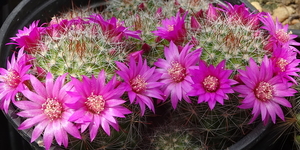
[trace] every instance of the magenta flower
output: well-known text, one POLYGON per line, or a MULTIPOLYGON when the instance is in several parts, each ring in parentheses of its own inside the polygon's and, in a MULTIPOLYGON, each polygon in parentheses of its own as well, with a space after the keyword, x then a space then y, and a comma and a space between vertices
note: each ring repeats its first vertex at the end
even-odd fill
POLYGON ((65 101, 71 98, 67 93, 72 87, 70 83, 64 84, 66 74, 60 76, 54 81, 52 74, 48 73, 45 80, 44 84, 31 74, 30 79, 33 89, 33 91, 27 90, 23 90, 22 93, 28 100, 16 101, 15 105, 22 110, 16 114, 27 119, 21 123, 18 129, 22 130, 34 127, 31 138, 31 142, 35 141, 42 133, 43 137, 43 141, 46 149, 49 149, 54 138, 59 145, 63 144, 66 148, 68 145, 68 133, 77 138, 81 139, 80 133, 77 128, 73 123, 68 120, 73 113, 73 110, 69 108, 65 105, 65 101))
POLYGON ((128 67, 123 63, 119 62, 116 62, 117 67, 120 69, 117 73, 124 81, 120 86, 124 87, 126 92, 128 92, 128 96, 131 103, 136 102, 134 103, 139 104, 139 105, 141 109, 141 114, 144 115, 145 109, 145 105, 151 110, 155 113, 155 110, 152 98, 156 98, 162 100, 163 100, 162 94, 163 94, 160 88, 163 84, 164 83, 156 82, 160 79, 161 75, 160 73, 157 73, 155 67, 150 68, 147 64, 146 60, 145 59, 144 63, 140 54, 137 61, 136 62, 135 57, 131 57, 129 62, 128 67))
POLYGON ((24 49, 23 47, 19 50, 17 58, 15 55, 15 53, 13 53, 10 63, 8 60, 7 63, 7 70, 3 68, 0 68, 0 108, 4 110, 7 114, 10 101, 15 102, 15 100, 16 94, 23 90, 27 88, 25 84, 25 80, 29 80, 29 76, 27 73, 31 66, 31 65, 26 64, 28 63, 28 59, 26 54, 24 54, 24 49))
POLYGON ((44 30, 46 34, 47 34, 52 38, 58 38, 67 33, 70 28, 72 24, 72 22, 66 19, 61 20, 63 19, 58 20, 54 19, 55 20, 51 20, 51 23, 50 21, 49 26, 45 27, 45 30, 44 30))
POLYGON ((40 35, 43 28, 38 26, 39 21, 35 21, 28 27, 30 28, 24 27, 23 30, 18 30, 18 33, 15 35, 18 37, 15 37, 9 38, 13 41, 17 43, 6 43, 9 44, 14 44, 18 46, 19 48, 24 47, 25 51, 29 52, 30 53, 34 51, 34 47, 37 46, 38 42, 40 39, 41 35, 40 35))
POLYGON ((260 28, 265 29, 268 31, 270 36, 269 35, 268 44, 264 48, 270 51, 273 51, 273 48, 276 47, 290 46, 291 49, 295 51, 299 51, 297 49, 290 45, 292 45, 299 46, 300 44, 298 41, 297 43, 294 39, 298 36, 287 32, 288 30, 288 24, 284 26, 283 26, 277 19, 275 24, 274 22, 271 15, 268 13, 264 13, 266 14, 259 18, 264 25, 264 26, 260 28))
POLYGON ((104 20, 104 18, 99 14, 93 14, 95 15, 91 15, 90 18, 88 18, 91 22, 99 24, 102 30, 102 31, 107 37, 109 39, 113 42, 121 42, 123 37, 128 38, 129 36, 141 40, 140 35, 141 31, 132 31, 127 28, 123 26, 124 22, 120 22, 117 18, 113 17, 112 18, 108 20, 104 20))
POLYGON ((194 31, 200 30, 201 29, 201 25, 194 16, 191 16, 191 24, 190 22, 191 26, 191 29, 194 31))
POLYGON ((193 45, 186 44, 182 49, 180 53, 177 46, 171 41, 169 48, 165 46, 164 52, 166 59, 159 59, 153 64, 158 67, 157 71, 163 74, 160 82, 166 84, 162 86, 162 89, 164 93, 167 97, 171 96, 171 102, 174 109, 176 109, 178 101, 182 101, 182 98, 186 101, 190 103, 190 98, 186 95, 187 93, 188 92, 192 90, 192 87, 193 81, 190 74, 189 69, 192 69, 196 64, 199 60, 201 49, 198 49, 191 52, 189 52, 193 46, 193 45))
POLYGON ((110 126, 111 126, 118 131, 119 130, 117 121, 114 117, 120 117, 124 118, 124 115, 132 112, 127 109, 121 105, 126 102, 120 98, 124 92, 124 89, 117 87, 118 83, 115 76, 106 84, 106 76, 104 71, 101 71, 96 79, 93 75, 90 79, 86 76, 82 76, 82 81, 81 81, 73 77, 71 83, 75 86, 75 91, 69 92, 68 93, 73 98, 66 102, 68 107, 75 109, 74 113, 69 120, 79 124, 81 127, 81 132, 85 131, 88 126, 89 128, 91 141, 93 141, 96 136, 98 132, 100 125, 104 131, 110 136, 110 126))
POLYGON ((238 24, 242 23, 242 25, 249 26, 251 30, 252 29, 255 30, 259 28, 260 24, 259 18, 261 14, 261 13, 250 13, 247 7, 246 8, 244 3, 240 5, 234 5, 234 6, 228 2, 224 2, 227 4, 220 4, 221 10, 222 11, 227 15, 229 23, 234 23, 232 24, 238 23, 238 24))
POLYGON ((155 18, 159 19, 163 18, 162 9, 162 7, 160 7, 156 10, 155 17, 155 18))
POLYGON ((260 66, 257 65, 255 61, 251 58, 249 61, 249 66, 244 70, 237 70, 240 74, 240 79, 244 84, 234 87, 234 90, 240 93, 239 97, 243 97, 244 99, 239 107, 239 108, 246 109, 252 108, 252 114, 254 115, 250 122, 251 124, 261 113, 261 118, 265 125, 268 123, 270 116, 274 124, 276 121, 276 115, 284 121, 284 115, 280 105, 288 107, 292 107, 290 103, 285 97, 289 96, 293 96, 297 91, 289 87, 293 84, 283 81, 280 76, 273 76, 273 70, 272 62, 265 56, 260 66))
POLYGON ((216 7, 215 7, 211 4, 209 4, 209 7, 206 12, 206 19, 213 22, 214 21, 216 21, 218 19, 219 15, 216 7))
MULTIPOLYGON (((83 20, 83 18, 79 17, 77 17, 70 20, 66 19, 62 19, 54 18, 50 21, 49 26, 48 26, 44 28, 44 34, 46 34, 55 39, 56 40, 60 40, 59 38, 64 35, 68 35, 70 31, 73 31, 72 35, 76 34, 77 31, 83 31, 87 30, 87 27, 90 23, 87 21, 83 20)), ((93 27, 92 30, 94 29, 93 27)))
POLYGON ((300 62, 300 60, 296 58, 297 54, 297 53, 291 50, 290 47, 286 46, 284 47, 280 47, 274 48, 272 58, 271 56, 272 63, 274 67, 274 71, 275 75, 277 75, 281 76, 281 77, 293 82, 297 85, 297 81, 293 78, 299 76, 297 72, 300 72, 300 68, 298 66, 300 62))
POLYGON ((185 21, 184 21, 187 14, 187 11, 181 18, 180 16, 180 12, 178 12, 176 16, 177 17, 172 17, 169 19, 162 20, 162 27, 157 27, 158 30, 154 31, 151 32, 155 34, 154 35, 158 36, 163 39, 165 39, 169 41, 173 41, 174 43, 179 44, 183 43, 186 37, 187 32, 185 26, 185 21))
POLYGON ((216 103, 217 102, 218 102, 223 105, 224 103, 224 99, 228 99, 227 93, 234 93, 231 86, 238 83, 234 80, 230 79, 229 78, 232 72, 232 70, 225 70, 225 60, 221 62, 215 67, 212 65, 207 66, 207 65, 204 61, 200 61, 199 65, 199 69, 195 69, 190 71, 194 84, 193 85, 192 84, 193 88, 188 94, 190 96, 198 96, 198 103, 207 102, 211 110, 213 109, 216 103))
POLYGON ((145 50, 142 49, 142 50, 131 52, 133 53, 129 53, 126 59, 127 59, 129 62, 132 56, 135 60, 138 60, 140 55, 141 57, 145 51, 145 50))

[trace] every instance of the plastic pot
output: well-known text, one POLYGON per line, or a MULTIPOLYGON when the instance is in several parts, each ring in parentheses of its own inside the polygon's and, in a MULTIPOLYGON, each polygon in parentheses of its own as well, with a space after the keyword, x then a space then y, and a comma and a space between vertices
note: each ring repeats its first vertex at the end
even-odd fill
MULTIPOLYGON (((74 6, 79 7, 86 7, 84 6, 93 7, 98 7, 103 5, 104 0, 84 0, 86 1, 78 0, 49 0, 45 1, 37 0, 23 0, 10 14, 5 21, 2 26, 0 32, 0 67, 5 67, 6 63, 7 57, 11 55, 14 49, 14 45, 4 45, 10 42, 9 38, 13 36, 17 33, 18 29, 21 29, 25 26, 27 26, 36 20, 40 20, 40 22, 46 22, 50 20, 52 16, 62 11, 64 11, 74 6)), ((229 150, 244 149, 251 149, 255 145, 267 134, 271 124, 264 126, 263 124, 259 124, 252 132, 247 135, 237 143, 228 148, 229 150)), ((16 116, 16 112, 15 107, 11 106, 8 114, 4 114, 12 126, 16 129, 21 122, 21 118, 16 116)), ((255 11, 255 9, 248 1, 240 0, 235 1, 233 0, 225 0, 233 4, 240 4, 245 3, 247 7, 249 7, 251 11, 255 11)), ((23 130, 18 132, 26 141, 30 142, 31 130, 23 130)), ((30 143, 34 149, 44 149, 36 142, 30 143)), ((53 149, 62 149, 54 146, 53 149)))

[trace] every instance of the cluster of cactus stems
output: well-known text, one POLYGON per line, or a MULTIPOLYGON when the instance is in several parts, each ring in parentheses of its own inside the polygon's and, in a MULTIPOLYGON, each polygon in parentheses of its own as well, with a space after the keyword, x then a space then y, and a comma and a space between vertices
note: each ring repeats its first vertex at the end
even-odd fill
MULTIPOLYGON (((10 102, 20 109, 19 116, 26 120, 20 125, 19 130, 33 128, 32 143, 38 136, 42 136, 45 147, 49 149, 51 145, 63 145, 69 149, 189 149, 224 149, 237 142, 254 129, 256 125, 262 121, 266 124, 271 121, 275 124, 277 116, 285 123, 290 121, 287 116, 285 120, 280 107, 292 107, 294 118, 298 119, 299 95, 289 102, 286 98, 294 95, 299 89, 294 90, 290 87, 299 81, 293 79, 300 70, 296 67, 299 62, 293 45, 300 45, 293 40, 294 36, 286 32, 286 28, 276 22, 271 21, 267 13, 250 13, 244 5, 233 5, 218 1, 194 0, 110 0, 102 11, 90 10, 72 10, 52 18, 51 22, 40 26, 38 21, 32 23, 30 27, 26 27, 11 39, 20 51, 12 56, 7 68, 0 70, 1 76, 0 90, 7 91, 1 93, 1 107, 6 113, 10 102), (178 85, 165 87, 165 92, 157 87, 168 83, 164 78, 171 76, 177 83, 190 74, 194 74, 177 90, 168 89, 180 87, 178 85), (38 108, 31 101, 39 103, 39 108, 50 121, 48 126, 34 118, 34 111, 29 108, 38 108), (188 53, 180 56, 179 60, 170 62, 171 66, 167 70, 168 75, 163 74, 162 64, 176 55, 169 51, 175 47, 177 53, 188 53), (195 83, 197 76, 206 71, 210 72, 201 83, 195 83), (65 100, 66 104, 61 104, 60 97, 66 97, 74 96, 80 104, 73 103, 71 98, 65 100), (95 116, 92 120, 88 118, 80 119, 86 111, 95 116), (125 85, 127 79, 139 72, 141 73, 128 82, 131 90, 125 85), (54 130, 60 120, 61 126, 58 133, 49 134, 54 130), (191 91, 185 91, 184 87, 196 88, 191 91), (145 95, 141 94, 148 86, 149 90, 145 95), (113 97, 115 93, 120 94, 120 98, 113 97), (156 80, 157 74, 161 74, 161 79, 156 80), (192 67, 184 68, 184 62, 192 67), (68 113, 70 116, 66 123, 65 119, 68 113), (62 88, 56 94, 55 88, 62 88), (83 106, 87 109, 80 110, 79 106, 83 106), (197 63, 191 65, 195 57, 197 63), (198 86, 205 88, 203 93, 198 86), (35 88, 44 85, 44 89, 35 88), (137 94, 125 94, 133 91, 137 94), (81 131, 80 135, 73 127, 81 131), (87 101, 81 102, 85 96, 87 101), (108 97, 112 101, 104 101, 108 97), (46 96, 46 102, 41 98, 46 96), (23 95, 16 99, 16 95, 23 95), (122 94, 117 89, 123 90, 122 94), (62 96, 65 91, 67 96, 62 96), (199 56, 189 56, 194 54, 199 56)), ((295 141, 300 142, 300 134, 295 134, 295 141)), ((293 122, 294 127, 300 128, 300 122, 293 122)))
MULTIPOLYGON (((292 108, 288 108, 284 111, 288 112, 286 114, 286 120, 285 122, 281 121, 274 127, 275 130, 277 135, 280 135, 277 137, 279 137, 283 138, 283 142, 287 141, 287 139, 294 139, 292 141, 293 146, 290 146, 291 148, 300 149, 300 106, 300 96, 299 92, 295 94, 295 96, 290 98, 290 100, 293 106, 292 108)), ((295 86, 296 91, 300 91, 300 89, 299 84, 295 86)), ((296 78, 297 82, 299 83, 299 78, 296 78)))
MULTIPOLYGON (((299 92, 298 92, 292 100, 294 108, 290 110, 288 110, 289 114, 290 115, 286 115, 289 117, 289 124, 288 122, 286 126, 286 124, 282 123, 283 125, 281 126, 285 127, 286 130, 290 131, 290 133, 293 133, 293 138, 295 142, 294 142, 296 149, 300 149, 300 108, 300 96, 299 92)), ((296 89, 299 91, 300 91, 300 88, 298 84, 296 87, 296 89)), ((282 131, 281 133, 284 134, 285 132, 285 130, 282 131)), ((297 80, 299 84, 299 77, 297 80)))
MULTIPOLYGON (((285 115, 285 121, 280 120, 279 119, 277 124, 271 127, 269 139, 267 139, 264 141, 268 143, 271 145, 279 145, 277 144, 284 146, 284 145, 288 145, 289 146, 281 147, 281 149, 287 148, 296 149, 300 149, 300 114, 299 108, 300 106, 300 97, 299 92, 295 94, 295 96, 288 98, 291 103, 293 107, 291 108, 286 108, 284 109, 285 115)), ((299 91, 299 84, 295 86, 295 90, 299 91)), ((297 82, 299 83, 299 78, 296 78, 297 82)))

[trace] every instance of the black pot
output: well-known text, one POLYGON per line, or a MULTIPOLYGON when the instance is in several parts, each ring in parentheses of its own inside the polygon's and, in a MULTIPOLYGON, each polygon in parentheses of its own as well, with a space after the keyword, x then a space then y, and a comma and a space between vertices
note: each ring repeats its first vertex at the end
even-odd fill
MULTIPOLYGON (((11 55, 14 49, 15 45, 4 45, 10 42, 9 38, 13 36, 17 33, 18 29, 21 29, 25 26, 27 26, 36 20, 40 20, 40 22, 46 22, 52 19, 50 18, 61 11, 67 10, 68 8, 72 8, 72 6, 78 6, 76 7, 85 6, 94 7, 102 5, 105 0, 84 0, 86 1, 78 0, 49 0, 45 1, 39 0, 23 0, 10 14, 3 24, 0 31, 0 67, 5 67, 6 63, 7 57, 11 55)), ((264 126, 263 124, 259 124, 252 132, 247 135, 237 143, 228 148, 229 150, 244 149, 250 149, 260 141, 268 132, 271 124, 264 126)), ((8 114, 3 113, 7 119, 16 130, 21 122, 21 118, 17 117, 15 113, 15 108, 11 107, 8 114)), ((233 4, 240 4, 245 3, 247 7, 249 7, 251 11, 255 11, 255 9, 248 1, 240 0, 225 0, 233 4)), ((31 130, 23 130, 18 132, 26 141, 30 142, 31 130)), ((39 146, 37 142, 30 143, 34 149, 44 149, 39 146)), ((54 149, 60 149, 59 147, 54 149)))

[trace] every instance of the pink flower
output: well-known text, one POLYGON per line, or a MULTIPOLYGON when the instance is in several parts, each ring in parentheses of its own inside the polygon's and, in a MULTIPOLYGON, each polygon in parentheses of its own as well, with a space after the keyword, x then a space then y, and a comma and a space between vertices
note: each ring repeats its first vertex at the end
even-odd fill
POLYGON ((126 59, 127 59, 129 62, 132 56, 135 60, 138 60, 140 55, 141 57, 145 51, 145 50, 142 49, 142 50, 131 52, 133 53, 129 53, 126 59))
POLYGON ((269 43, 264 48, 270 51, 273 51, 273 48, 276 47, 290 46, 291 49, 295 51, 299 51, 297 49, 290 45, 292 45, 299 46, 300 44, 294 40, 297 36, 289 33, 287 33, 288 29, 288 24, 284 26, 283 26, 277 19, 275 24, 274 22, 271 15, 268 13, 264 13, 266 14, 259 18, 264 25, 264 26, 260 28, 265 29, 269 32, 270 37, 269 35, 268 41, 269 43))
POLYGON ((144 3, 142 3, 138 5, 138 10, 142 10, 142 11, 146 9, 146 7, 144 3))
POLYGON ((124 22, 120 22, 117 18, 113 17, 112 18, 108 20, 104 20, 104 18, 99 14, 93 14, 95 15, 91 15, 90 18, 87 18, 92 22, 98 24, 101 26, 102 31, 107 37, 109 39, 113 42, 121 42, 123 37, 128 38, 129 36, 141 40, 140 35, 141 31, 132 31, 127 28, 123 26, 124 22))
POLYGON ((160 7, 156 10, 155 17, 155 18, 159 19, 163 18, 162 9, 162 7, 160 7))
POLYGON ((272 58, 271 56, 272 63, 274 67, 274 71, 275 75, 277 75, 281 76, 281 77, 293 82, 297 85, 297 81, 291 76, 297 77, 299 76, 297 72, 300 72, 300 68, 298 66, 300 62, 300 60, 296 58, 297 54, 297 53, 291 50, 290 47, 286 46, 284 47, 280 47, 274 48, 272 58))
POLYGON ((27 73, 31 66, 31 65, 26 64, 28 63, 28 59, 26 54, 24 54, 24 49, 23 47, 19 50, 17 58, 15 55, 15 53, 13 53, 10 63, 8 60, 7 63, 7 70, 3 68, 0 68, 0 100, 1 98, 0 104, 0 108, 4 110, 7 114, 10 101, 15 102, 15 98, 17 94, 18 93, 23 90, 27 88, 25 84, 25 80, 29 80, 29 76, 27 73))
POLYGON ((225 70, 225 60, 224 60, 221 62, 215 67, 212 65, 207 66, 207 65, 204 61, 200 61, 199 65, 199 69, 195 69, 190 71, 194 84, 192 85, 193 87, 192 91, 191 91, 187 94, 190 96, 198 96, 198 103, 204 102, 208 102, 208 104, 211 110, 213 109, 216 103, 217 102, 218 102, 223 105, 224 103, 224 99, 228 99, 227 93, 234 93, 234 92, 231 87, 233 85, 237 83, 235 80, 229 79, 230 76, 232 72, 232 70, 225 70))
MULTIPOLYGON (((191 14, 193 16, 199 20, 206 19, 206 15, 204 11, 205 10, 200 9, 199 11, 191 14)), ((207 12, 206 11, 206 13, 207 13, 207 12)))
POLYGON ((50 22, 48 27, 45 27, 45 30, 44 30, 46 34, 47 34, 52 38, 57 38, 62 37, 60 36, 66 34, 66 33, 69 29, 71 25, 71 22, 66 19, 60 19, 58 20, 51 20, 51 22, 50 22))
POLYGON ((191 29, 194 31, 200 30, 201 29, 201 25, 194 16, 191 16, 191 29))
POLYGON ((33 89, 33 91, 27 90, 23 90, 22 93, 28 100, 16 101, 15 105, 22 110, 16 114, 27 119, 21 123, 18 129, 22 130, 34 127, 31 138, 31 142, 35 141, 42 133, 43 137, 43 141, 46 149, 49 149, 54 137, 59 145, 63 144, 66 148, 68 145, 68 133, 77 138, 81 138, 80 134, 77 128, 73 123, 68 120, 73 113, 73 111, 65 105, 65 101, 71 98, 67 93, 72 87, 70 83, 64 84, 66 74, 60 76, 54 81, 52 74, 48 73, 45 80, 44 84, 31 74, 30 79, 33 89))
POLYGON ((162 86, 162 89, 164 93, 167 97, 171 96, 171 102, 174 109, 176 109, 178 101, 181 101, 183 97, 183 99, 188 102, 191 102, 189 97, 185 94, 193 89, 192 88, 193 81, 190 74, 189 69, 192 69, 196 64, 199 60, 201 49, 198 49, 191 52, 189 52, 193 46, 188 44, 184 46, 180 53, 177 46, 171 41, 169 48, 165 46, 164 52, 166 59, 159 59, 153 64, 158 67, 157 71, 163 74, 160 82, 166 84, 162 86))
POLYGON ((186 37, 187 32, 185 26, 185 21, 184 21, 187 14, 187 11, 181 18, 180 16, 180 12, 178 12, 176 16, 177 17, 172 17, 169 19, 162 20, 162 27, 157 27, 158 30, 154 31, 151 32, 155 34, 154 35, 158 36, 163 39, 165 39, 169 41, 173 41, 174 43, 179 44, 183 43, 186 37))
MULTIPOLYGON (((66 19, 59 19, 55 18, 51 20, 48 27, 45 27, 44 33, 48 35, 56 40, 61 40, 59 39, 62 35, 66 35, 69 34, 70 31, 74 31, 73 32, 72 34, 76 34, 76 31, 83 31, 87 30, 87 25, 89 25, 89 22, 84 20, 80 17, 77 17, 70 20, 66 19)), ((75 36, 77 35, 72 35, 75 36)))
POLYGON ((206 19, 213 22, 214 21, 216 21, 218 19, 219 15, 216 7, 215 7, 211 4, 209 4, 209 7, 206 12, 206 19))
POLYGON ((257 65, 255 61, 251 58, 249 61, 249 66, 244 70, 237 70, 240 74, 239 79, 245 84, 234 87, 234 90, 240 93, 239 97, 243 97, 244 98, 239 108, 246 109, 252 108, 252 114, 254 115, 250 122, 251 124, 261 113, 261 118, 264 124, 268 123, 270 116, 274 124, 276 121, 276 116, 279 116, 284 121, 284 115, 280 105, 288 107, 292 107, 290 103, 285 97, 289 96, 293 96, 297 91, 289 87, 293 84, 288 82, 284 82, 279 76, 273 76, 273 70, 272 62, 265 56, 260 66, 257 65))
POLYGON ((38 42, 40 39, 41 35, 40 35, 43 28, 38 26, 39 21, 35 21, 28 27, 30 28, 24 27, 23 30, 18 30, 18 33, 15 35, 18 37, 15 37, 9 38, 13 41, 17 43, 6 43, 9 44, 14 44, 18 46, 19 48, 24 47, 24 50, 30 53, 31 53, 35 50, 34 47, 37 46, 38 42))
POLYGON ((228 16, 229 22, 234 24, 238 23, 238 24, 242 23, 242 25, 249 26, 251 27, 249 28, 255 30, 259 28, 260 24, 259 18, 261 14, 261 13, 250 13, 247 7, 246 8, 244 3, 240 5, 236 5, 232 6, 233 5, 228 2, 224 2, 227 3, 224 5, 222 4, 218 5, 221 7, 221 11, 223 11, 228 16))
POLYGON ((98 132, 100 125, 104 131, 110 136, 110 126, 117 130, 119 130, 117 121, 114 117, 120 117, 124 118, 124 115, 132 112, 121 105, 126 102, 120 98, 124 92, 124 89, 117 87, 118 82, 115 76, 106 84, 106 76, 104 71, 101 71, 96 79, 93 75, 90 79, 86 76, 82 76, 82 81, 81 81, 73 77, 71 83, 75 86, 75 91, 69 92, 68 93, 73 98, 66 102, 68 107, 75 109, 74 113, 69 120, 79 124, 81 127, 81 132, 85 131, 88 126, 91 140, 92 142, 96 136, 98 132))
POLYGON ((128 67, 123 63, 119 62, 116 62, 117 67, 120 69, 117 73, 124 81, 121 85, 119 85, 124 87, 126 92, 128 92, 128 96, 131 103, 133 103, 136 99, 135 103, 140 105, 141 110, 141 114, 144 115, 145 109, 145 104, 151 111, 155 112, 154 106, 152 97, 153 98, 157 98, 158 99, 163 100, 162 94, 163 94, 160 89, 160 87, 164 84, 156 81, 160 80, 161 74, 157 73, 155 67, 150 68, 147 64, 146 60, 145 59, 144 63, 140 54, 137 61, 136 62, 135 57, 131 57, 129 62, 128 67))

